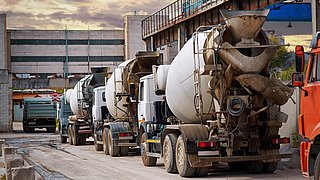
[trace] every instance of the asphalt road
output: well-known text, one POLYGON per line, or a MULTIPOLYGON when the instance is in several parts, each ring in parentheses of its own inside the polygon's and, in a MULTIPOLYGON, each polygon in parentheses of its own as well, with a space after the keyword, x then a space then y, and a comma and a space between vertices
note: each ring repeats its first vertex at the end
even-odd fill
MULTIPOLYGON (((0 138, 6 139, 7 143, 18 148, 19 153, 21 153, 27 162, 35 167, 37 174, 37 179, 109 179, 137 179, 142 180, 147 179, 151 179, 155 180, 160 179, 187 179, 185 178, 181 178, 178 174, 170 174, 165 171, 162 160, 158 160, 157 166, 153 167, 144 167, 140 157, 138 154, 139 149, 132 149, 128 157, 113 157, 107 156, 102 152, 98 152, 94 150, 93 141, 89 139, 87 145, 79 146, 71 146, 67 144, 61 144, 59 141, 60 139, 58 134, 52 134, 41 131, 27 134, 22 132, 20 126, 22 125, 15 123, 15 133, 0 133, 0 138)), ((282 167, 277 170, 272 174, 258 174, 252 175, 245 172, 230 172, 226 164, 219 164, 214 167, 206 177, 196 178, 187 178, 188 179, 232 180, 247 179, 277 179, 279 180, 288 179, 292 180, 297 179, 304 179, 298 169, 289 169, 282 167)))

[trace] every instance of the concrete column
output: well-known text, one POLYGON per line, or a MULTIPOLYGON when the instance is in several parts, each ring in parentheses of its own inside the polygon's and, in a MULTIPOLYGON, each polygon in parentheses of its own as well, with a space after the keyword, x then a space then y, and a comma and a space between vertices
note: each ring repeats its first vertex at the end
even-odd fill
POLYGON ((6 14, 0 14, 0 69, 4 69, 8 68, 7 64, 7 38, 6 21, 6 14))
POLYGON ((1 180, 6 179, 6 172, 5 168, 1 168, 0 166, 0 178, 1 180))
POLYGON ((2 156, 2 149, 4 145, 5 147, 5 140, 4 139, 0 139, 0 156, 2 156))
MULTIPOLYGON (((10 74, 9 73, 8 69, 0 69, 0 116, 0 132, 8 132, 12 131, 13 127, 12 116, 12 79, 10 74)), ((1 49, 1 44, 0 47, 1 49)), ((1 63, 1 59, 0 61, 1 63)))
POLYGON ((320 4, 318 0, 313 0, 311 1, 312 3, 312 29, 314 35, 317 31, 320 31, 320 4))
POLYGON ((34 180, 35 178, 35 171, 33 166, 25 166, 27 167, 22 167, 12 168, 11 171, 12 176, 12 180, 34 180))
POLYGON ((12 168, 20 167, 24 166, 24 160, 21 158, 13 158, 15 159, 10 159, 6 161, 6 179, 8 180, 12 180, 12 174, 11 172, 12 168))
POLYGON ((185 31, 187 31, 185 25, 185 23, 183 23, 179 25, 178 32, 178 50, 182 50, 181 49, 184 45, 186 42, 186 36, 187 32, 185 31))
POLYGON ((142 28, 141 30, 142 25, 141 21, 147 17, 146 15, 128 15, 124 17, 124 27, 125 47, 125 60, 135 58, 135 54, 139 51, 146 51, 146 44, 142 39, 142 28))
POLYGON ((3 161, 5 164, 8 159, 12 159, 14 155, 14 152, 15 148, 13 147, 2 146, 2 155, 3 161))

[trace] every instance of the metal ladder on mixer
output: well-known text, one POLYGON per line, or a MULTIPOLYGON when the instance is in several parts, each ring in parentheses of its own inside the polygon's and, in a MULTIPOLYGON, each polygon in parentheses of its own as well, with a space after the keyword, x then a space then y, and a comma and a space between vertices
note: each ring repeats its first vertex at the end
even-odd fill
POLYGON ((117 67, 119 68, 114 71, 118 70, 120 71, 119 75, 121 76, 120 79, 117 77, 117 73, 115 71, 114 75, 114 84, 115 90, 114 95, 114 99, 115 113, 117 117, 118 115, 118 111, 123 111, 118 105, 119 102, 123 100, 121 98, 125 97, 123 96, 128 96, 128 94, 125 90, 124 87, 124 83, 123 74, 125 67, 117 67), (120 91, 117 90, 121 89, 120 90, 120 91), (117 88, 120 87, 122 88, 117 88))
POLYGON ((202 123, 203 115, 203 100, 201 86, 201 82, 200 63, 200 55, 204 53, 202 53, 200 52, 198 39, 197 34, 198 36, 198 31, 196 31, 194 36, 193 43, 193 57, 194 69, 193 73, 194 83, 194 91, 195 93, 194 98, 194 102, 195 110, 197 111, 197 115, 200 119, 202 123))

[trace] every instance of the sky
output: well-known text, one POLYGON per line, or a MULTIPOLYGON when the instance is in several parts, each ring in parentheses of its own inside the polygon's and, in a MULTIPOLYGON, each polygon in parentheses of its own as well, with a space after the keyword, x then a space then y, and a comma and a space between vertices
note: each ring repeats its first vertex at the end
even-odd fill
POLYGON ((7 14, 7 25, 9 29, 41 29, 45 30, 47 29, 56 30, 67 29, 65 28, 76 30, 86 30, 89 28, 90 30, 117 29, 123 28, 124 21, 123 16, 135 13, 141 15, 145 15, 153 13, 172 3, 175 0, 1 0, 0 7, 0 13, 4 13, 7 14))

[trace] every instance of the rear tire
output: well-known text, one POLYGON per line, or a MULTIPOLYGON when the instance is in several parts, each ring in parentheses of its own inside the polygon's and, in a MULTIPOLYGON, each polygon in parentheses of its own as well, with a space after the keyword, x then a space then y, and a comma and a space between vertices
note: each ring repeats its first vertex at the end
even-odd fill
POLYGON ((108 139, 108 135, 109 129, 108 128, 105 128, 102 135, 103 142, 103 146, 104 152, 106 155, 109 155, 108 139))
POLYGON ((67 137, 60 135, 61 144, 62 143, 67 143, 67 137))
POLYGON ((85 145, 86 143, 86 135, 84 134, 78 135, 79 137, 79 145, 85 145))
POLYGON ((128 156, 129 151, 129 147, 120 147, 120 155, 123 156, 128 156))
POLYGON ((320 153, 318 153, 315 163, 314 168, 314 178, 315 180, 319 180, 320 178, 320 153))
POLYGON ((50 127, 52 128, 47 128, 47 132, 50 133, 55 133, 56 129, 57 128, 54 128, 50 127))
POLYGON ((243 165, 247 163, 245 162, 228 162, 228 166, 231 171, 241 171, 245 170, 246 166, 243 165))
POLYGON ((79 144, 79 136, 76 132, 76 128, 75 125, 72 125, 71 127, 73 140, 73 144, 76 146, 80 145, 79 144))
POLYGON ((251 161, 249 162, 248 162, 246 171, 248 172, 246 173, 253 174, 258 174, 263 172, 264 165, 263 165, 262 161, 251 161))
POLYGON ((186 153, 186 149, 182 134, 180 135, 177 141, 176 148, 176 163, 178 171, 180 176, 185 177, 191 177, 195 175, 197 168, 195 168, 191 167, 190 162, 189 164, 188 154, 186 153))
POLYGON ((23 131, 26 133, 30 133, 31 131, 30 132, 30 128, 26 127, 23 127, 23 131))
POLYGON ((157 161, 157 159, 158 158, 154 157, 147 156, 147 152, 146 139, 147 135, 145 132, 141 135, 140 140, 140 145, 141 155, 144 166, 155 166, 157 161), (141 149, 143 148, 144 150, 141 149))
POLYGON ((103 144, 98 144, 97 137, 96 133, 94 136, 94 146, 96 151, 102 151, 103 149, 103 144))
POLYGON ((263 163, 264 168, 263 166, 263 172, 266 173, 272 173, 277 169, 278 161, 274 162, 263 163))
POLYGON ((111 130, 109 130, 108 135, 108 142, 109 152, 112 157, 119 156, 119 152, 120 150, 119 146, 116 146, 114 140, 112 138, 111 130))
POLYGON ((196 171, 195 175, 199 177, 206 176, 207 176, 208 173, 210 168, 208 167, 198 167, 196 171))
POLYGON ((176 150, 177 136, 174 134, 169 134, 167 135, 166 136, 163 145, 163 159, 165 168, 168 173, 176 173, 178 172, 176 163, 175 148, 176 150))
POLYGON ((73 136, 72 129, 72 125, 70 125, 72 124, 68 125, 68 136, 69 144, 72 145, 73 145, 73 136))

